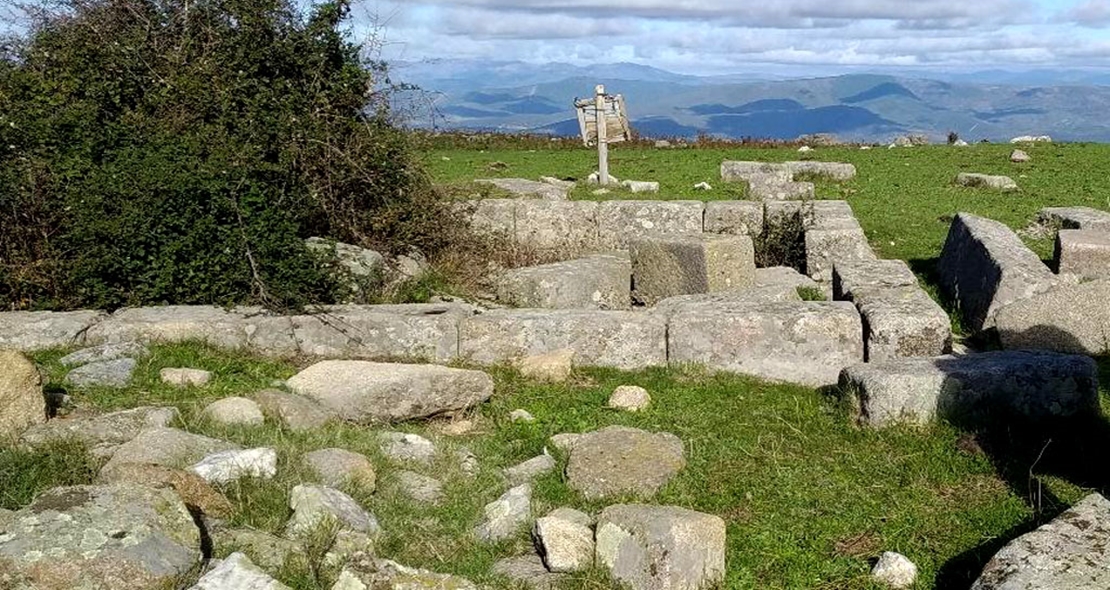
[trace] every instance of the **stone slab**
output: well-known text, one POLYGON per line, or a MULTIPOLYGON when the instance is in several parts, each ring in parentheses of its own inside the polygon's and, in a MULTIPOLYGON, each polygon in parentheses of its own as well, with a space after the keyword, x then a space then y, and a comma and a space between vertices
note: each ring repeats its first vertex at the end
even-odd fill
POLYGON ((45 349, 70 347, 82 343, 85 332, 104 316, 101 312, 93 311, 58 312, 20 312, 0 312, 0 349, 13 349, 25 352, 31 352, 45 349))
POLYGON ((1088 207, 1050 207, 1041 209, 1038 215, 1038 221, 1043 224, 1059 226, 1063 229, 1071 229, 1092 230, 1106 232, 1110 232, 1110 212, 1088 207))
POLYGON ((295 340, 295 350, 310 356, 359 358, 364 359, 399 359, 443 362, 453 359, 457 354, 458 322, 474 311, 470 306, 453 304, 408 304, 410 305, 330 306, 322 308, 319 313, 291 317, 292 333, 295 340))
POLYGON ((648 306, 667 298, 686 294, 714 293, 745 289, 753 284, 755 271, 754 245, 751 237, 704 234, 697 236, 654 236, 630 239, 629 245, 635 299, 648 306))
POLYGON ((833 261, 833 291, 835 299, 853 301, 867 299, 868 295, 886 290, 919 285, 916 277, 905 261, 888 259, 858 259, 854 260, 833 261))
POLYGON ((1006 176, 981 174, 979 173, 959 173, 955 181, 957 185, 972 188, 982 188, 1007 192, 1019 191, 1019 187, 1014 180, 1006 176))
POLYGON ((1054 265, 1058 274, 1067 274, 1076 275, 1084 279, 1110 278, 1110 232, 1095 230, 1075 230, 1063 229, 1058 232, 1055 246, 1054 265))
POLYGON ((606 241, 599 238, 598 220, 599 216, 599 204, 591 201, 549 201, 523 200, 517 202, 515 209, 514 238, 517 243, 543 253, 555 253, 566 259, 572 259, 584 254, 600 252, 619 248, 605 247, 606 241))
POLYGON ((836 262, 867 260, 875 259, 875 256, 862 229, 850 228, 852 229, 810 229, 805 232, 806 271, 809 276, 818 282, 831 283, 833 279, 833 267, 836 262))
POLYGON ((703 230, 704 203, 700 201, 643 201, 616 200, 599 203, 597 211, 599 238, 602 247, 607 250, 615 250, 626 249, 630 239, 655 235, 677 235, 696 236, 701 234, 703 230))
POLYGON ((497 281, 498 300, 515 307, 557 309, 595 309, 626 310, 631 307, 631 264, 627 255, 606 254, 568 261, 511 270, 504 273, 497 281))
POLYGON ((757 236, 762 233, 764 225, 764 204, 751 201, 709 201, 705 205, 703 228, 705 232, 738 235, 757 236))
POLYGON ((915 285, 874 292, 855 302, 863 320, 867 362, 880 362, 897 358, 918 357, 936 357, 951 351, 952 335, 950 316, 925 292, 915 285))
POLYGON ((598 519, 596 538, 597 564, 609 572, 615 581, 632 590, 698 590, 722 587, 724 583, 726 526, 720 517, 672 506, 614 505, 604 509, 598 519))
POLYGON ((1110 281, 1106 279, 1072 285, 1063 285, 1014 303, 1000 309, 995 316, 995 325, 1003 348, 1045 350, 1077 354, 1102 355, 1110 351, 1110 281))

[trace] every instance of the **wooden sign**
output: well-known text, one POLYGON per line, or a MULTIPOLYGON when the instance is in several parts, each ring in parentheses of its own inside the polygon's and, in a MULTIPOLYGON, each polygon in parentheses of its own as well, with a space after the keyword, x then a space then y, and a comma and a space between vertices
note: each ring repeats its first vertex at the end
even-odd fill
POLYGON ((604 141, 611 144, 631 140, 631 130, 623 97, 619 95, 607 95, 602 92, 594 99, 582 99, 575 102, 582 139, 587 147, 592 147, 598 145, 598 121, 604 121, 604 141))

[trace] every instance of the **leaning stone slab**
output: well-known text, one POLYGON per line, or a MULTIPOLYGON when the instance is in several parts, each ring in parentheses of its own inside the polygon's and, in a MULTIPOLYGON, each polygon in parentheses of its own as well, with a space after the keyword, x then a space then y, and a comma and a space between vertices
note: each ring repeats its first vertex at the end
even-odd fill
POLYGON ((938 417, 957 420, 972 419, 997 411, 1033 418, 1064 418, 1083 415, 1095 415, 1098 411, 1098 380, 1096 364, 1089 357, 1046 352, 1002 351, 960 356, 944 356, 931 359, 903 359, 881 363, 860 364, 845 369, 840 376, 840 388, 855 402, 860 423, 880 427, 900 422, 927 423, 938 417))
POLYGON ((73 312, 0 312, 0 348, 8 348, 28 352, 54 348, 63 348, 82 343, 86 331, 103 317, 101 312, 93 311, 77 311, 73 312))
POLYGON ((557 573, 568 573, 586 570, 594 565, 595 554, 594 535, 587 516, 585 522, 560 517, 557 513, 536 519, 533 529, 533 538, 548 569, 557 573))
POLYGON ((1110 212, 1087 207, 1049 207, 1041 209, 1038 215, 1038 220, 1041 224, 1058 226, 1065 229, 1091 230, 1105 232, 1110 232, 1110 212))
POLYGON ((611 426, 593 432, 582 434, 571 448, 566 470, 568 485, 590 500, 631 495, 643 498, 650 498, 685 467, 686 463, 682 441, 676 436, 667 432, 654 433, 629 427, 611 426))
POLYGON ((498 299, 515 307, 557 309, 600 309, 625 310, 631 308, 631 264, 627 256, 613 254, 592 256, 587 258, 511 270, 499 277, 497 287, 498 299))
POLYGON ((156 588, 171 588, 201 564, 201 534, 188 510, 172 489, 160 489, 121 484, 56 488, 42 494, 28 507, 0 519, 0 565, 0 581, 7 575, 17 589, 52 590, 148 590, 156 588))
POLYGON ((999 222, 960 212, 953 221, 938 264, 941 286, 956 300, 965 319, 972 329, 988 329, 994 326, 995 316, 1002 307, 1051 289, 1060 281, 1041 261, 1038 256, 1026 247, 1012 230, 999 222))
POLYGON ((467 318, 460 325, 459 351, 461 358, 481 364, 491 365, 566 349, 574 350, 574 363, 579 366, 599 366, 633 370, 653 366, 664 366, 667 359, 665 318, 652 313, 584 310, 494 310, 467 318))
POLYGON ((680 295, 724 292, 744 289, 754 283, 755 265, 753 240, 749 237, 703 234, 698 236, 670 236, 662 235, 630 239, 628 243, 631 259, 632 277, 635 288, 635 298, 646 305, 653 305, 663 299, 680 295))
POLYGON ((923 290, 915 285, 874 292, 856 300, 864 325, 866 358, 868 362, 881 362, 898 358, 917 357, 935 357, 950 352, 952 339, 951 320, 947 313, 923 290))
POLYGON ((1110 232, 1094 230, 1064 230, 1058 231, 1055 247, 1054 263, 1058 274, 1073 274, 1085 279, 1110 278, 1110 232))
POLYGON ((518 178, 503 178, 499 179, 479 179, 474 182, 485 184, 489 184, 506 191, 517 197, 561 201, 568 200, 567 190, 548 183, 518 178))
POLYGON ((450 411, 462 410, 487 400, 493 393, 493 381, 485 372, 457 369, 434 365, 417 365, 334 360, 316 363, 288 380, 287 384, 294 392, 316 400, 345 420, 358 423, 386 423, 426 417, 450 411))
POLYGON ((66 418, 55 418, 43 424, 33 426, 22 434, 21 442, 31 448, 36 448, 60 440, 77 440, 84 444, 92 455, 99 457, 110 457, 122 445, 137 437, 145 429, 167 427, 180 415, 175 407, 140 407, 98 416, 66 418))
POLYGON ((311 356, 380 359, 418 359, 441 362, 453 359, 457 353, 458 324, 461 319, 474 311, 469 306, 453 304, 413 304, 409 305, 350 305, 325 307, 319 313, 290 317, 297 352, 311 356))
POLYGON ((864 358, 863 331, 860 315, 852 304, 847 302, 787 302, 759 303, 742 302, 738 303, 693 303, 679 307, 671 316, 668 334, 668 347, 671 362, 702 364, 710 368, 735 372, 772 380, 818 386, 835 384, 842 368, 861 362, 864 358))
POLYGON ((0 350, 0 442, 5 443, 17 437, 30 427, 46 422, 46 399, 43 393, 41 376, 35 365, 21 353, 15 350, 0 350))
POLYGON ((705 204, 703 227, 705 232, 738 235, 757 236, 763 231, 764 223, 764 207, 762 203, 750 201, 710 201, 705 204))
POLYGON ((616 200, 599 203, 597 212, 599 239, 603 248, 614 250, 627 249, 630 239, 655 235, 677 235, 696 236, 701 234, 703 230, 704 203, 700 201, 633 201, 616 200))
POLYGON ((216 560, 209 569, 190 590, 289 590, 289 587, 272 578, 242 553, 236 552, 221 560, 216 560))
POLYGON ((971 590, 1063 590, 1085 588, 1110 588, 1110 542, 1110 501, 1098 494, 1091 494, 1049 523, 1012 541, 1000 550, 987 564, 971 590))
POLYGON ((1006 176, 1000 176, 972 173, 959 173, 955 181, 957 185, 965 187, 976 188, 982 188, 1006 192, 1010 192, 1019 190, 1018 186, 1014 180, 1006 176))
POLYGON ((237 444, 190 433, 171 428, 157 427, 143 430, 134 438, 118 447, 110 460, 102 467, 102 472, 109 472, 118 465, 133 463, 151 464, 172 467, 183 467, 191 465, 212 454, 221 452, 242 449, 237 444))
POLYGON ((995 316, 995 323, 1003 348, 1045 350, 1076 354, 1101 355, 1110 351, 1110 280, 1100 280, 1072 285, 1063 285, 1014 303, 1000 309, 995 316))
POLYGON ((513 237, 516 243, 533 249, 542 254, 555 254, 571 259, 587 254, 615 249, 604 245, 599 236, 598 225, 599 203, 590 201, 551 201, 523 200, 516 203, 513 237))
POLYGON ((720 517, 671 506, 615 505, 604 509, 598 519, 596 538, 597 563, 611 574, 615 581, 632 590, 700 590, 720 587, 724 583, 726 526, 720 517))

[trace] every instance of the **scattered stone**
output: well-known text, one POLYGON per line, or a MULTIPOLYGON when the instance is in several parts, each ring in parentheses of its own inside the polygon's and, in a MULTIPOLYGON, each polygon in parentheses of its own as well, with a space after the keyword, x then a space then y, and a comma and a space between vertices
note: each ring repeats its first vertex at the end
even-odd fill
POLYGON ((308 397, 273 389, 267 389, 255 393, 252 397, 264 414, 277 422, 282 426, 296 432, 311 430, 323 427, 336 417, 336 415, 308 397))
POLYGON ((135 438, 142 431, 149 428, 168 427, 179 415, 177 409, 172 407, 141 407, 92 417, 55 418, 45 423, 32 426, 22 434, 21 442, 33 448, 40 447, 51 442, 70 439, 79 441, 84 444, 93 456, 106 458, 111 456, 119 446, 135 438))
POLYGON ((1049 523, 1012 541, 1000 550, 987 564, 971 590, 1059 590, 1110 587, 1110 568, 1105 567, 1110 560, 1110 545, 1106 542, 1110 534, 1110 501, 1098 494, 1091 494, 1049 523))
POLYGON ((1038 214, 1037 223, 1047 226, 1057 227, 1065 229, 1095 230, 1105 232, 1110 232, 1110 212, 1100 210, 1087 207, 1048 207, 1040 210, 1038 214))
POLYGON ((14 350, 0 350, 0 441, 9 438, 13 439, 32 426, 46 421, 46 399, 43 393, 40 374, 34 364, 20 353, 14 350))
POLYGON ((74 367, 97 362, 108 361, 126 358, 137 358, 149 355, 149 348, 137 342, 123 342, 106 344, 82 349, 67 355, 59 359, 59 363, 66 367, 74 367))
POLYGON ((607 570, 615 581, 633 590, 682 589, 696 590, 713 588, 723 584, 725 572, 725 523, 721 518, 676 507, 636 505, 615 505, 604 509, 598 520, 596 539, 597 564, 607 570))
POLYGON ((323 564, 329 568, 340 568, 360 553, 372 554, 374 549, 374 538, 365 533, 348 530, 341 530, 336 532, 334 541, 324 557, 323 564))
POLYGON ((563 349, 552 352, 525 357, 516 361, 514 364, 523 377, 550 382, 563 382, 570 378, 572 372, 575 353, 573 349, 563 349))
POLYGON ((81 486, 57 488, 41 493, 31 505, 5 518, 4 534, 0 534, 0 562, 5 564, 6 573, 25 584, 15 587, 39 590, 107 589, 116 590, 146 590, 156 588, 171 588, 200 565, 202 557, 200 532, 186 506, 172 490, 121 484, 100 486, 81 486))
POLYGON ((221 560, 215 560, 210 568, 190 590, 289 590, 289 587, 272 578, 260 568, 252 563, 248 557, 242 553, 236 552, 221 560))
MULTIPOLYGON (((596 185, 600 184, 600 173, 596 171, 587 176, 587 183, 592 185, 596 185)), ((610 174, 608 180, 610 185, 620 185, 621 181, 616 177, 610 174)))
POLYGON ((707 182, 702 181, 694 185, 694 189, 704 191, 710 191, 714 188, 707 182))
POLYGON ((814 149, 808 146, 801 146, 797 151, 801 153, 805 153, 812 152, 813 150, 814 149))
POLYGON ((1055 266, 1058 274, 1073 274, 1085 279, 1110 278, 1110 233, 1102 231, 1062 229, 1058 232, 1055 247, 1055 266))
POLYGON ((1098 386, 1097 367, 1090 357, 1045 352, 1003 351, 959 356, 944 356, 931 359, 903 359, 881 363, 861 364, 844 369, 840 377, 840 389, 854 402, 860 423, 881 427, 901 422, 926 423, 938 418, 953 419, 977 418, 999 412, 1012 413, 1034 419, 1062 418, 1095 415, 1098 407, 1098 386))
POLYGON ((1018 149, 1016 149, 1011 153, 1010 160, 1013 163, 1023 163, 1031 161, 1032 158, 1025 151, 1018 149))
POLYGON ((317 237, 312 237, 305 240, 306 247, 313 252, 329 256, 333 254, 340 267, 348 274, 342 278, 347 279, 352 293, 360 293, 367 281, 378 281, 383 278, 386 268, 384 256, 378 252, 353 245, 317 237))
POLYGON ((905 136, 898 136, 890 145, 890 147, 895 148, 904 148, 913 147, 914 145, 912 141, 909 137, 905 136))
POLYGON ((100 473, 97 482, 107 484, 130 484, 156 488, 167 487, 172 488, 184 503, 189 507, 198 510, 206 516, 217 518, 228 518, 234 514, 234 508, 228 499, 203 478, 194 473, 158 465, 131 463, 120 465, 108 471, 100 473))
POLYGON ((410 471, 402 471, 397 474, 398 485, 401 492, 410 499, 420 503, 435 505, 440 503, 443 498, 443 484, 437 479, 410 471))
POLYGON ((851 164, 831 162, 801 161, 778 163, 751 162, 739 161, 724 161, 721 166, 722 179, 727 182, 747 181, 752 174, 783 173, 790 175, 790 179, 800 174, 823 176, 835 181, 843 181, 850 180, 856 176, 856 168, 851 164))
POLYGON ((514 307, 556 309, 629 309, 631 305, 630 289, 631 263, 626 255, 600 254, 581 259, 510 270, 499 277, 497 283, 497 295, 499 300, 514 307))
POLYGON ((533 536, 542 559, 548 570, 555 573, 571 573, 587 570, 593 566, 595 553, 594 534, 588 523, 584 525, 578 517, 566 518, 553 513, 536 520, 533 530, 533 536))
POLYGON ((950 145, 954 147, 969 147, 969 143, 962 139, 958 139, 950 145))
POLYGON ((131 358, 123 358, 112 360, 91 362, 78 367, 70 371, 65 378, 68 383, 77 387, 111 387, 118 388, 126 386, 129 382, 137 364, 136 360, 131 358))
POLYGON ((512 486, 530 482, 539 477, 555 470, 556 466, 555 460, 550 456, 546 454, 541 455, 525 461, 517 465, 505 469, 504 474, 512 486))
POLYGON ((509 418, 511 422, 516 422, 531 423, 537 421, 532 414, 526 410, 522 409, 516 409, 510 412, 509 418))
POLYGON ((179 387, 186 387, 190 386, 201 387, 207 384, 213 375, 208 371, 189 368, 163 368, 160 372, 160 377, 163 383, 179 387))
POLYGON ((604 196, 609 194, 612 192, 608 189, 602 188, 600 189, 596 189, 591 191, 591 195, 596 196, 604 196))
POLYGON ((257 448, 244 450, 232 450, 215 453, 206 457, 194 465, 190 469, 207 481, 218 484, 226 484, 244 477, 250 477, 264 479, 271 479, 276 475, 277 465, 277 454, 275 450, 270 448, 257 448))
POLYGON ((400 463, 407 462, 428 463, 433 460, 437 452, 434 444, 429 440, 416 434, 396 432, 384 432, 379 435, 381 451, 389 460, 400 463))
POLYGON ((974 173, 959 173, 956 178, 956 184, 960 186, 972 188, 983 188, 1008 192, 1017 191, 1019 188, 1015 181, 1009 177, 974 173))
POLYGON ((1077 284, 1059 286, 1003 307, 995 314, 995 326, 1003 348, 1015 350, 1049 350, 1058 352, 1099 356, 1110 352, 1110 308, 1107 304, 1110 296, 1110 280, 1103 279, 1077 284))
POLYGON ((884 552, 872 570, 871 577, 877 582, 895 590, 902 590, 910 588, 915 584, 917 576, 917 566, 903 555, 893 552, 884 552))
POLYGON ((376 473, 369 459, 363 455, 339 448, 329 448, 313 451, 305 454, 303 458, 305 463, 317 477, 320 482, 329 487, 340 488, 346 485, 352 485, 370 493, 375 489, 376 479, 376 473))
POLYGON ((570 448, 566 472, 568 485, 591 500, 627 495, 649 498, 686 466, 682 440, 670 433, 653 433, 629 427, 611 426, 600 430, 581 435, 570 448))
POLYGON ((298 556, 303 553, 303 549, 299 543, 263 532, 252 529, 234 529, 220 528, 211 531, 214 549, 216 553, 222 553, 228 549, 234 549, 243 553, 264 570, 270 572, 280 572, 291 557, 298 556))
POLYGON ((532 488, 530 484, 523 484, 512 488, 495 501, 488 504, 483 508, 484 516, 483 520, 475 529, 476 538, 484 542, 498 542, 512 537, 527 524, 531 517, 531 500, 532 488))
POLYGON ((654 143, 654 147, 658 149, 662 149, 669 148, 673 147, 670 141, 666 140, 656 140, 654 143))
POLYGON ((544 564, 540 556, 533 553, 516 557, 501 559, 493 565, 492 570, 494 574, 507 578, 515 584, 519 584, 532 590, 556 590, 563 587, 571 577, 565 574, 551 573, 544 564))
POLYGON ((620 185, 635 194, 640 193, 658 193, 660 186, 658 182, 636 181, 630 180, 625 180, 620 185))
POLYGON ((156 427, 143 430, 133 439, 119 446, 108 462, 101 470, 102 475, 113 470, 117 466, 130 463, 161 465, 169 467, 182 467, 194 464, 212 454, 233 450, 241 450, 240 446, 229 442, 189 433, 171 428, 156 427))
POLYGON ((463 474, 468 477, 476 477, 480 470, 480 465, 478 457, 468 448, 463 447, 456 450, 456 456, 459 462, 459 467, 463 474))
POLYGON ((1052 143, 1052 139, 1049 135, 1033 136, 1025 135, 1027 136, 1022 136, 1016 137, 1010 140, 1010 144, 1027 143, 1052 143))
POLYGON ((478 590, 477 586, 465 579, 457 576, 435 573, 430 571, 406 567, 389 560, 376 558, 366 553, 359 553, 354 555, 342 570, 331 590, 418 590, 423 589, 462 590, 478 590))
POLYGON ((392 364, 363 361, 330 360, 314 364, 288 380, 289 387, 296 393, 310 397, 349 421, 360 423, 392 422, 426 417, 445 412, 463 410, 489 399, 493 392, 493 382, 489 375, 479 371, 456 369, 433 365, 392 364))
POLYGON ((225 425, 254 426, 261 426, 264 422, 264 416, 258 404, 250 399, 239 397, 229 397, 214 402, 208 405, 201 413, 204 418, 217 424, 225 425))
POLYGON ((605 250, 626 250, 631 239, 657 235, 688 236, 698 237, 703 231, 704 202, 700 201, 658 201, 610 200, 598 204, 597 214, 599 246, 605 250))
POLYGON ((883 259, 853 260, 835 263, 833 275, 833 294, 836 299, 854 301, 863 300, 889 290, 918 285, 917 279, 907 263, 901 260, 883 259))
POLYGON ((338 490, 322 486, 306 485, 298 485, 292 490, 289 507, 295 512, 287 525, 287 535, 294 538, 313 533, 322 523, 331 522, 341 529, 373 535, 381 531, 376 518, 360 506, 354 499, 338 490))
POLYGON ((547 200, 566 200, 568 196, 568 189, 545 182, 541 182, 518 178, 503 178, 501 179, 481 179, 474 181, 483 184, 488 184, 510 193, 516 197, 527 198, 535 198, 547 200))
POLYGON ((608 407, 633 412, 638 412, 647 408, 651 401, 650 395, 645 388, 634 386, 618 386, 611 395, 608 401, 608 407))
POLYGON ((713 293, 745 289, 754 282, 755 265, 753 240, 747 236, 731 236, 706 234, 698 237, 664 236, 634 239, 629 242, 635 298, 649 306, 669 297, 688 294, 713 293))

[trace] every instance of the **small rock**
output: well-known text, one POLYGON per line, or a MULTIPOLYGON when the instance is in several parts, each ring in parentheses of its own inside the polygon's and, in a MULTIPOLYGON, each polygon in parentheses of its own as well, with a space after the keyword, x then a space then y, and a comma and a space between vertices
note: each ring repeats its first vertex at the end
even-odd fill
POLYGON ((297 537, 311 533, 324 521, 331 520, 343 530, 348 530, 375 535, 381 530, 375 516, 366 511, 350 496, 332 488, 310 485, 298 485, 292 491, 289 504, 294 513, 287 526, 287 532, 290 537, 297 537))
MULTIPOLYGON (((587 176, 587 183, 594 185, 600 184, 600 173, 596 171, 587 176)), ((622 182, 616 177, 610 174, 609 177, 609 184, 614 185, 618 185, 622 182)))
POLYGON ((484 507, 484 520, 475 528, 475 534, 480 541, 487 542, 497 542, 511 537, 528 523, 531 513, 531 497, 532 489, 530 484, 522 484, 509 490, 495 501, 488 504, 484 507))
POLYGON ((601 188, 603 189, 598 189, 591 191, 591 195, 596 196, 604 196, 609 194, 612 192, 608 189, 607 189, 601 188))
POLYGON ((590 515, 575 509, 567 507, 562 507, 551 511, 546 516, 552 518, 557 518, 575 523, 585 527, 592 527, 594 523, 594 519, 590 515))
POLYGON ((1015 149, 1012 153, 1010 157, 1010 161, 1014 163, 1023 163, 1031 161, 1031 156, 1024 151, 1019 149, 1015 149))
POLYGON ((497 575, 505 577, 514 583, 522 585, 534 590, 555 590, 561 587, 570 579, 569 575, 553 573, 548 570, 539 555, 530 554, 498 560, 493 566, 491 571, 497 575))
POLYGON ((223 528, 211 532, 214 547, 217 552, 231 548, 244 553, 258 566, 269 572, 278 572, 283 568, 290 557, 299 555, 303 553, 303 548, 296 542, 252 529, 229 529, 223 528))
POLYGON ((573 349, 562 349, 553 352, 525 357, 515 362, 516 367, 524 377, 546 381, 557 382, 564 382, 570 377, 575 353, 573 349))
POLYGON ((704 191, 710 191, 714 188, 707 182, 704 181, 694 185, 694 189, 704 191))
POLYGON ((360 553, 373 554, 374 540, 369 534, 347 530, 340 530, 336 534, 331 546, 325 555, 323 561, 326 566, 333 568, 338 568, 344 565, 351 559, 360 553))
POLYGON ((212 568, 204 575, 198 581, 190 590, 291 590, 287 586, 274 579, 253 563, 242 553, 236 552, 221 560, 214 560, 212 568))
POLYGON ((608 571, 616 583, 638 590, 681 588, 690 590, 720 587, 724 582, 726 529, 722 518, 677 507, 637 505, 617 505, 604 508, 598 520, 596 535, 596 561, 598 566, 608 571))
POLYGON ((884 552, 870 574, 878 582, 896 590, 911 588, 915 583, 917 576, 917 566, 903 555, 893 552, 884 552))
POLYGON ((434 459, 436 452, 435 445, 427 439, 415 434, 395 432, 380 433, 380 448, 386 457, 395 462, 406 462, 429 463, 434 459))
POLYGON ((126 483, 154 488, 169 487, 174 490, 186 506, 198 510, 206 516, 217 518, 227 518, 234 514, 234 508, 228 499, 208 482, 197 474, 160 465, 131 463, 121 465, 109 471, 99 473, 98 483, 126 483))
POLYGON ((330 448, 313 451, 304 455, 304 461, 322 483, 330 487, 338 488, 348 485, 353 485, 371 493, 375 488, 376 482, 376 473, 369 459, 363 455, 339 448, 330 448))
POLYGON ((245 450, 230 450, 209 455, 189 469, 209 482, 220 484, 226 484, 244 477, 252 477, 264 479, 270 479, 276 475, 277 459, 277 454, 275 450, 270 448, 257 448, 245 450))
POLYGON ((82 442, 93 456, 101 458, 110 458, 119 447, 137 437, 143 430, 168 426, 179 416, 178 409, 171 407, 144 407, 146 406, 97 416, 56 418, 45 423, 33 426, 25 431, 21 438, 21 442, 33 448, 39 447, 54 441, 72 439, 82 442))
POLYGON ((417 502, 428 504, 438 504, 443 498, 442 484, 439 480, 410 471, 403 471, 397 474, 399 488, 404 495, 417 502))
POLYGON ((160 377, 163 383, 179 387, 195 386, 200 387, 205 385, 210 381, 212 374, 208 371, 198 369, 186 368, 163 368, 160 372, 160 377))
POLYGON ((813 151, 812 147, 806 146, 801 146, 797 151, 801 153, 807 153, 813 151))
POLYGON ((633 193, 655 193, 659 192, 660 186, 658 182, 625 180, 620 185, 628 189, 633 193))
POLYGON ((307 397, 274 389, 267 389, 255 393, 252 397, 265 415, 292 431, 299 432, 323 427, 335 418, 334 414, 316 402, 307 397))
POLYGON ((650 394, 644 388, 636 386, 619 386, 614 391, 608 401, 608 406, 612 408, 633 412, 638 412, 648 407, 651 400, 650 394))
POLYGON ((954 147, 969 147, 969 143, 961 139, 959 139, 952 143, 953 148, 954 147))
POLYGON ((474 477, 480 472, 480 466, 478 458, 470 449, 464 447, 455 451, 459 461, 459 467, 463 474, 469 477, 474 477))
POLYGON ((660 149, 671 148, 673 144, 667 140, 656 140, 654 143, 654 148, 660 149))
POLYGON ((419 590, 423 589, 458 590, 478 590, 477 586, 465 579, 460 577, 407 567, 388 560, 376 558, 367 553, 361 553, 353 556, 350 562, 343 568, 331 590, 419 590))
POLYGON ((571 573, 588 569, 594 565, 594 534, 588 524, 583 525, 577 517, 573 520, 549 515, 536 520, 533 531, 533 535, 542 558, 549 571, 557 573, 571 573))
POLYGON ((543 454, 523 462, 515 466, 504 469, 504 474, 512 485, 518 485, 523 483, 530 482, 538 477, 555 470, 556 466, 555 460, 547 454, 543 454))
POLYGON ((130 380, 137 363, 135 359, 129 358, 119 358, 121 359, 92 362, 78 367, 69 372, 66 377, 67 382, 78 387, 113 387, 118 388, 126 386, 130 380))
POLYGON ((240 449, 238 445, 229 442, 193 434, 170 428, 157 427, 143 430, 133 439, 118 447, 107 464, 101 470, 102 475, 123 464, 136 463, 162 465, 172 467, 193 464, 213 454, 224 451, 240 449))
POLYGON ((421 278, 427 272, 430 267, 423 255, 415 251, 408 255, 402 255, 395 258, 393 262, 393 271, 400 280, 413 280, 421 278))
POLYGON ((0 440, 17 437, 31 426, 46 422, 46 400, 43 393, 40 374, 34 364, 19 352, 12 350, 0 350, 0 440))
POLYGON ((524 409, 517 409, 510 412, 509 418, 511 422, 516 422, 531 423, 536 421, 533 415, 524 409))
POLYGON ((59 359, 60 364, 66 367, 74 367, 96 362, 115 360, 125 358, 137 358, 149 355, 149 348, 137 342, 124 342, 122 343, 111 343, 84 349, 76 351, 59 359))
POLYGON ((203 417, 217 424, 228 425, 259 426, 264 423, 264 416, 258 404, 249 399, 241 397, 229 397, 214 402, 208 405, 202 412, 203 417))
POLYGON ((578 433, 561 433, 552 436, 549 441, 553 447, 562 452, 569 453, 573 448, 581 439, 583 435, 578 433))

